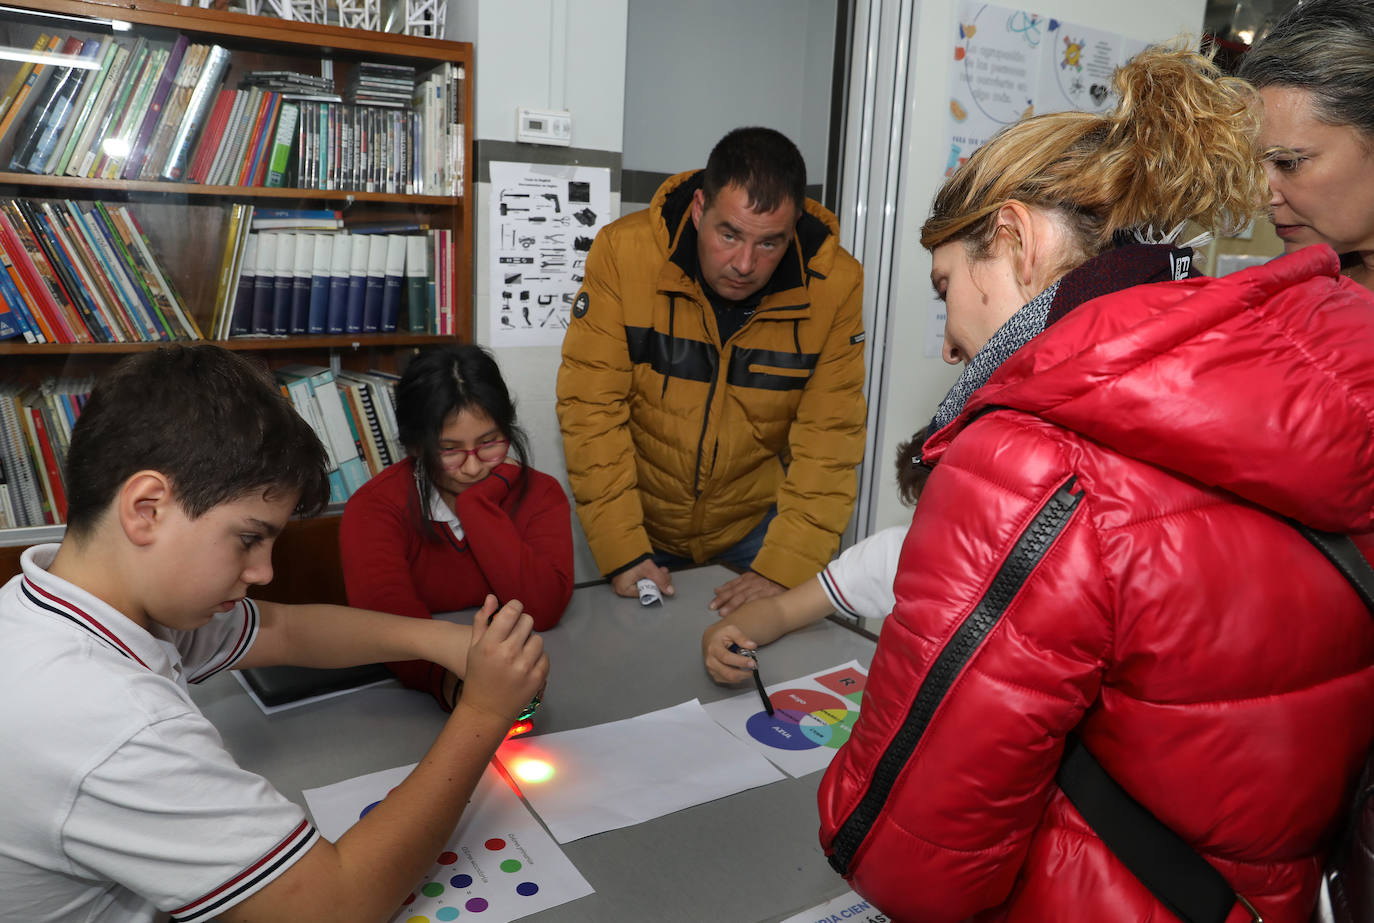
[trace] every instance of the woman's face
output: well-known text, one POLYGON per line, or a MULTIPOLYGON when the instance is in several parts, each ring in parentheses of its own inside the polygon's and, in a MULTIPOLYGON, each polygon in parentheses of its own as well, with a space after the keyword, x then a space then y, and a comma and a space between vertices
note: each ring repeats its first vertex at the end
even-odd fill
POLYGON ((477 408, 467 408, 450 413, 437 437, 440 471, 436 486, 442 491, 455 495, 485 478, 505 459, 509 441, 489 415, 477 408))
POLYGON ((946 311, 943 358, 949 364, 968 363, 996 332, 1026 301, 1022 288, 1016 284, 1014 270, 1006 250, 999 247, 985 259, 972 260, 964 242, 956 240, 939 245, 932 252, 932 284, 938 297, 945 303, 946 311))
POLYGON ((1270 218, 1288 253, 1315 243, 1328 243, 1339 253, 1374 251, 1374 154, 1369 137, 1351 125, 1332 125, 1317 119, 1311 92, 1290 87, 1270 86, 1259 91, 1265 108, 1259 140, 1270 187, 1270 218))

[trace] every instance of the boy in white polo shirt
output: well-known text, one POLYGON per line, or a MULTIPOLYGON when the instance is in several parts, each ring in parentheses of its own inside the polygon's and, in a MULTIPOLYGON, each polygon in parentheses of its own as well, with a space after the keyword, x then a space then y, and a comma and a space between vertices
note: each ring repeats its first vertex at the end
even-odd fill
POLYGON ((316 513, 328 498, 324 450, 263 372, 218 346, 171 347, 127 358, 98 384, 75 427, 68 457, 69 528, 61 545, 38 546, 23 553, 23 573, 0 589, 0 774, 7 791, 0 812, 0 919, 21 921, 385 920, 442 850, 487 763, 520 710, 544 683, 548 660, 517 602, 497 611, 492 597, 470 628, 330 606, 290 607, 246 599, 248 588, 270 581, 272 542, 293 512, 316 513), (466 676, 463 696, 424 760, 401 785, 335 844, 319 837, 306 815, 261 778, 238 767, 185 689, 223 669, 287 663, 331 667, 420 657, 466 676))

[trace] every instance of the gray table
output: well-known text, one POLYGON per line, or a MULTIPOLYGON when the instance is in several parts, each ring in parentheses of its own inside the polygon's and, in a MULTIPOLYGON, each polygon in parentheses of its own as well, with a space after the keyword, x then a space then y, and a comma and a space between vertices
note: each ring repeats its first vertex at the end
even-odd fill
MULTIPOLYGON (((526 918, 532 921, 665 921, 775 921, 844 893, 848 886, 828 867, 817 841, 816 791, 821 772, 798 779, 787 779, 643 823, 577 840, 561 847, 597 893, 526 918)), ((716 686, 700 661, 700 635, 717 616, 705 609, 713 588, 733 576, 721 567, 704 567, 675 573, 676 594, 662 608, 616 597, 605 584, 579 588, 559 626, 543 635, 552 666, 544 703, 535 719, 535 733, 572 729, 632 717, 698 697, 704 704, 753 689, 716 686)), ((420 760, 446 718, 428 697, 389 683, 266 717, 231 676, 221 675, 194 690, 193 696, 242 765, 265 776, 288 797, 302 802, 300 791, 420 760)), ((855 659, 867 667, 874 651, 872 640, 825 620, 766 647, 761 656, 762 679, 770 685, 855 659)))

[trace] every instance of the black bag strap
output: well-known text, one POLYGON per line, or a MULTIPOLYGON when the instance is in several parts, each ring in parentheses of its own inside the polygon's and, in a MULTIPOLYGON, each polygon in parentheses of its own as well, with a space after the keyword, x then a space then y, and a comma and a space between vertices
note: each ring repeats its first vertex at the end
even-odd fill
MULTIPOLYGON (((1263 920, 1250 904, 1233 890, 1220 873, 1180 837, 1131 797, 1107 772, 1074 734, 1069 734, 1056 779, 1061 789, 1105 845, 1150 892, 1184 923, 1223 923, 1238 900, 1250 913, 1254 922, 1263 920)), ((1318 531, 1299 523, 1291 524, 1342 572, 1374 615, 1374 570, 1348 535, 1318 531)))
POLYGON ((1325 555, 1348 580, 1374 615, 1374 569, 1348 535, 1318 531, 1300 523, 1293 523, 1296 529, 1325 555))
POLYGON ((1217 870, 1168 827, 1137 802, 1108 773, 1074 734, 1069 734, 1056 779, 1062 790, 1104 844, 1173 914, 1187 923, 1223 923, 1237 901, 1236 893, 1217 870))

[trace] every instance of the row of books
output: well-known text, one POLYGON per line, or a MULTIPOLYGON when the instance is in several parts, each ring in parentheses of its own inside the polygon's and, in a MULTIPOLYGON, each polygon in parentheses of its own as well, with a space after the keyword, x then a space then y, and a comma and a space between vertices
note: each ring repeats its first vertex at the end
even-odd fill
POLYGON ((34 52, 58 52, 87 58, 94 68, 25 62, 0 98, 0 140, 13 131, 13 150, 7 166, 11 171, 110 179, 181 179, 196 139, 229 65, 230 51, 218 45, 191 44, 183 34, 168 48, 152 45, 144 37, 122 42, 112 36, 101 39, 44 34, 33 45, 34 52))
POLYGON ((201 338, 201 332, 156 257, 139 221, 130 209, 118 204, 64 200, 0 199, 0 339, 19 337, 30 343, 100 343, 147 342, 201 338))
POLYGON ((353 334, 407 332, 453 335, 454 319, 451 274, 452 232, 443 228, 419 233, 363 233, 254 229, 260 220, 270 226, 330 213, 303 213, 303 218, 256 217, 251 206, 235 206, 222 259, 211 336, 215 339, 262 336, 353 334))
POLYGON ((331 503, 344 502, 371 477, 387 466, 405 457, 399 440, 394 405, 397 376, 377 371, 364 373, 342 370, 335 372, 328 367, 293 364, 275 370, 283 390, 301 415, 312 427, 324 445, 328 456, 331 503))
POLYGON ((43 34, 33 45, 34 52, 58 52, 87 59, 91 67, 28 62, 22 65, 0 98, 0 143, 13 142, 8 167, 11 171, 108 179, 182 181, 213 185, 267 186, 434 195, 462 194, 464 66, 446 62, 417 82, 410 66, 359 64, 349 90, 355 104, 320 88, 333 80, 281 72, 249 73, 237 89, 222 88, 232 54, 223 46, 192 43, 182 34, 166 49, 141 37, 126 41, 43 34))
POLYGON ((12 384, 0 384, 0 529, 61 523, 66 517, 66 492, 63 474, 72 427, 93 385, 91 379, 48 379, 38 388, 27 388, 12 384))
MULTIPOLYGON (((50 378, 35 388, 0 382, 0 529, 59 524, 65 522, 67 509, 66 460, 72 429, 95 383, 89 378, 50 378)), ((331 502, 342 503, 369 478, 405 456, 399 440, 394 407, 397 376, 380 371, 358 372, 297 364, 281 367, 275 374, 283 392, 323 442, 328 458, 331 502)))

